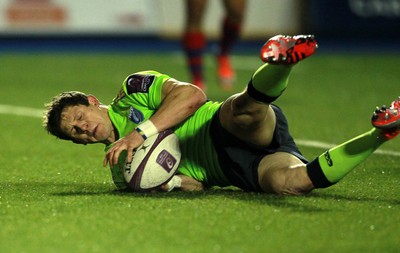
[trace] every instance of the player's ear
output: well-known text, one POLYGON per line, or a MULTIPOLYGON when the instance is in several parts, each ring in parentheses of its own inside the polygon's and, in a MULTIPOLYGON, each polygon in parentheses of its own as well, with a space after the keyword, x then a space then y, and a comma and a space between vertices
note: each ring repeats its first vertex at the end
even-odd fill
POLYGON ((93 105, 98 106, 101 104, 99 100, 93 95, 91 95, 91 94, 87 96, 89 104, 93 105))

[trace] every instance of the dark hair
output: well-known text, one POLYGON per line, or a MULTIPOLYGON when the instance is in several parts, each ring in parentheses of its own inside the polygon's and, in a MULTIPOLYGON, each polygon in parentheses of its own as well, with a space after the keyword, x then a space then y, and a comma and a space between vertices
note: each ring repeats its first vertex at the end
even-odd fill
POLYGON ((43 119, 43 125, 47 132, 59 138, 59 139, 70 140, 77 143, 72 137, 62 132, 60 127, 61 121, 61 113, 66 107, 78 105, 84 105, 89 106, 89 103, 87 95, 81 92, 75 91, 71 91, 67 92, 64 92, 52 98, 52 100, 47 104, 45 104, 46 108, 45 115, 43 119))

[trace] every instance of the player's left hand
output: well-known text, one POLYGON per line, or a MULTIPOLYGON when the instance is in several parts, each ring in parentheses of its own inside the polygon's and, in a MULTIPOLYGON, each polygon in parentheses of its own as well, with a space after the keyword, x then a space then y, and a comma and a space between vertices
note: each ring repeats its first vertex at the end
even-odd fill
POLYGON ((160 190, 162 191, 169 192, 174 189, 178 189, 178 190, 190 192, 193 191, 201 191, 205 190, 205 186, 200 182, 192 178, 185 175, 175 175, 169 182, 160 186, 160 190))

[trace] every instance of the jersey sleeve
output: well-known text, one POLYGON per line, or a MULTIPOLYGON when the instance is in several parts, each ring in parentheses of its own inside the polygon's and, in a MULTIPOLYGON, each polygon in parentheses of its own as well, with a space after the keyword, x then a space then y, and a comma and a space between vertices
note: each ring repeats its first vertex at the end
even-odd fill
POLYGON ((160 107, 162 100, 162 89, 164 82, 168 80, 170 76, 154 71, 142 71, 129 75, 124 81, 120 92, 116 99, 120 96, 126 96, 130 98, 123 101, 128 101, 134 105, 142 107, 146 107, 151 110, 156 110, 160 107))

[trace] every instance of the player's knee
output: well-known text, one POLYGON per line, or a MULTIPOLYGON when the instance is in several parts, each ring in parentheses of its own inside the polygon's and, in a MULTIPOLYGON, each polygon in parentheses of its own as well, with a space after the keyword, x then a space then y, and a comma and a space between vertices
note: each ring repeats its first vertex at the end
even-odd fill
POLYGON ((266 105, 261 105, 251 104, 240 96, 232 99, 230 107, 232 114, 232 122, 238 127, 242 129, 250 129, 259 124, 264 120, 265 120, 267 108, 266 105))
POLYGON ((303 195, 309 193, 313 188, 312 184, 306 173, 302 169, 298 168, 287 168, 289 169, 279 170, 274 172, 263 176, 260 181, 261 188, 268 193, 272 193, 280 195, 303 195))
POLYGON ((280 195, 290 195, 295 196, 304 195, 310 192, 312 190, 305 185, 283 185, 278 188, 276 188, 274 193, 280 195))

